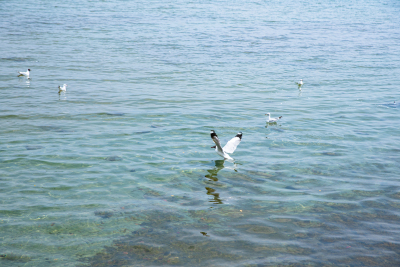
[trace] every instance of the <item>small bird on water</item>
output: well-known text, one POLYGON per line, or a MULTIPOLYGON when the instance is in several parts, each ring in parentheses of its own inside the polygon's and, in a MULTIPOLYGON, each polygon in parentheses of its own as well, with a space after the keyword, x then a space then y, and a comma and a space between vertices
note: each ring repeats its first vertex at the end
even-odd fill
POLYGON ((303 84, 303 80, 301 78, 300 81, 296 83, 298 86, 298 88, 300 91, 303 84))
POLYGON ((58 94, 59 93, 60 94, 62 92, 66 92, 67 84, 63 84, 62 88, 61 86, 58 86, 59 90, 58 94))
POLYGON ((267 122, 268 123, 274 123, 278 121, 278 120, 282 118, 282 116, 276 118, 272 118, 270 117, 270 113, 268 113, 264 115, 268 115, 267 122))
POLYGON ((230 154, 234 152, 241 141, 242 137, 242 132, 240 132, 233 138, 222 148, 219 140, 217 135, 214 130, 211 130, 210 134, 212 139, 216 145, 210 148, 215 148, 216 153, 225 159, 232 160, 234 160, 227 154, 229 153, 230 154))
POLYGON ((27 76, 28 79, 30 74, 30 69, 29 69, 25 72, 17 72, 20 74, 17 76, 27 76))

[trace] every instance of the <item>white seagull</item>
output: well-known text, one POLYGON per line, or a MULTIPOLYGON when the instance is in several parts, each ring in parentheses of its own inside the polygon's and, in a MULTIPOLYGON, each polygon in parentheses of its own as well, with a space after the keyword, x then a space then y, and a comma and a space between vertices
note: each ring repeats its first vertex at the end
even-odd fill
POLYGON ((229 153, 230 154, 234 152, 241 141, 242 136, 242 132, 240 132, 233 138, 222 148, 219 140, 217 135, 214 130, 211 130, 210 134, 212 139, 216 145, 210 148, 215 148, 216 153, 225 159, 232 160, 234 160, 227 154, 229 153))
POLYGON ((25 72, 17 72, 20 74, 17 76, 27 76, 29 79, 30 69, 29 69, 25 72))
POLYGON ((296 83, 298 86, 298 88, 300 91, 303 84, 303 80, 301 78, 300 81, 296 83))
POLYGON ((59 90, 58 94, 59 93, 60 94, 62 92, 66 92, 67 84, 63 84, 62 88, 61 86, 58 86, 59 90))
POLYGON ((270 113, 268 113, 264 115, 268 115, 267 123, 274 123, 278 121, 278 120, 282 118, 282 116, 276 118, 272 118, 270 117, 270 113))

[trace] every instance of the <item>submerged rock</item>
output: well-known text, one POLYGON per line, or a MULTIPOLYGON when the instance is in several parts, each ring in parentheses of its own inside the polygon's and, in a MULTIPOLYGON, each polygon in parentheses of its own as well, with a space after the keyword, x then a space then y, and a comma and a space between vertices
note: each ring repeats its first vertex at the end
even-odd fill
POLYGON ((95 213, 95 215, 105 219, 112 217, 114 214, 114 212, 110 211, 95 211, 94 215, 95 213))
POLYGON ((142 131, 138 132, 135 132, 135 134, 142 134, 149 133, 152 131, 142 131))
POLYGON ((284 187, 285 189, 294 190, 300 190, 296 188, 295 188, 292 186, 288 186, 284 187))
POLYGON ((24 147, 28 150, 36 150, 41 149, 44 147, 42 146, 31 146, 29 145, 24 147))
POLYGON ((330 156, 341 156, 341 154, 333 152, 324 152, 321 154, 325 155, 330 156))
POLYGON ((110 113, 106 113, 106 115, 113 116, 124 116, 125 114, 126 113, 118 112, 108 112, 110 113))
POLYGON ((112 156, 105 158, 105 160, 110 161, 121 161, 124 159, 122 157, 116 156, 112 156))
POLYGON ((258 234, 272 234, 277 232, 271 227, 259 225, 241 225, 240 228, 247 228, 246 231, 246 232, 258 234))
POLYGON ((40 129, 44 131, 48 131, 61 132, 71 132, 73 131, 67 130, 66 131, 63 127, 57 126, 39 126, 40 129))
POLYGON ((4 260, 13 261, 15 262, 26 263, 32 260, 31 257, 23 255, 20 255, 11 253, 9 254, 0 255, 0 257, 4 260))

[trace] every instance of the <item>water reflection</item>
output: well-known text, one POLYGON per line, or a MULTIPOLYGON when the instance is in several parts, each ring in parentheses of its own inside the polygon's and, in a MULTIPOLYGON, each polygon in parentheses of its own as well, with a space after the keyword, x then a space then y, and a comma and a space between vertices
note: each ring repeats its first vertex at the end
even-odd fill
POLYGON ((224 168, 224 160, 216 160, 215 163, 215 167, 213 169, 207 170, 210 173, 206 175, 204 176, 214 181, 218 181, 217 174, 220 170, 224 168))
MULTIPOLYGON (((266 122, 266 124, 265 128, 268 128, 269 126, 281 126, 281 124, 279 124, 276 122, 266 122)), ((271 127, 271 129, 279 129, 279 130, 276 131, 284 131, 282 130, 278 128, 274 127, 275 128, 271 127)))
MULTIPOLYGON (((208 174, 204 176, 215 182, 219 181, 218 180, 217 176, 218 172, 224 168, 224 160, 216 160, 215 162, 215 166, 213 169, 207 170, 209 174, 208 174)), ((205 188, 207 191, 207 195, 209 195, 213 196, 213 199, 208 202, 210 202, 216 204, 223 204, 223 203, 219 195, 214 188, 209 187, 205 187, 205 188)))
POLYGON ((214 192, 216 191, 216 190, 210 187, 205 187, 207 191, 207 195, 212 195, 213 197, 213 199, 208 202, 210 202, 216 204, 223 204, 223 203, 220 197, 219 198, 219 193, 214 192))
POLYGON ((20 77, 19 76, 20 80, 19 78, 19 83, 22 83, 26 85, 26 87, 30 87, 31 78, 30 80, 30 78, 20 77))
POLYGON ((66 92, 62 92, 60 93, 59 91, 59 100, 67 100, 66 92))

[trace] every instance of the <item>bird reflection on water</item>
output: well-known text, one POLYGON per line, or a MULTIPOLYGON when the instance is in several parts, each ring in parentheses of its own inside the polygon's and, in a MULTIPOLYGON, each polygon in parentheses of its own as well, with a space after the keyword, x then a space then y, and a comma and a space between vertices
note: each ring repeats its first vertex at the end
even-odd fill
POLYGON ((210 187, 206 187, 207 193, 207 195, 212 195, 213 197, 213 199, 208 202, 210 202, 216 204, 223 204, 223 203, 219 196, 219 193, 214 192, 216 191, 216 190, 210 187))
POLYGON ((206 175, 204 176, 214 181, 218 181, 217 174, 220 170, 224 168, 224 160, 216 160, 215 163, 215 167, 213 169, 207 170, 210 173, 206 175))
MULTIPOLYGON (((207 170, 210 173, 206 175, 204 176, 215 182, 219 181, 218 180, 217 176, 218 172, 224 168, 224 160, 216 160, 215 162, 215 166, 213 169, 207 170)), ((212 198, 209 202, 216 204, 223 204, 223 203, 219 196, 219 193, 216 193, 216 190, 210 187, 205 187, 205 188, 207 191, 207 195, 209 195, 213 196, 213 200, 212 198)))
MULTIPOLYGON (((225 168, 224 164, 225 160, 216 160, 215 162, 215 166, 213 169, 207 170, 209 174, 208 174, 204 176, 210 179, 210 181, 218 182, 218 180, 217 175, 219 171, 225 168)), ((214 198, 208 202, 210 202, 216 204, 224 204, 221 199, 219 195, 214 188, 210 187, 205 187, 205 188, 207 191, 207 195, 212 195, 213 197, 214 198)), ((236 168, 236 164, 234 164, 234 170, 237 171, 236 168)))

